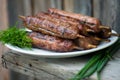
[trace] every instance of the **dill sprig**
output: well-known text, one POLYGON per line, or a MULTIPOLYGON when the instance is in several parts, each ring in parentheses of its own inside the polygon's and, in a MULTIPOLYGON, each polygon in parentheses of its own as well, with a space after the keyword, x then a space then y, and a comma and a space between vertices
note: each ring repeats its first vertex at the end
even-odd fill
POLYGON ((5 30, 0 31, 0 40, 3 44, 7 44, 5 43, 9 44, 20 47, 21 48, 29 48, 29 50, 32 46, 32 40, 27 36, 27 32, 23 29, 19 29, 15 27, 11 27, 5 30))

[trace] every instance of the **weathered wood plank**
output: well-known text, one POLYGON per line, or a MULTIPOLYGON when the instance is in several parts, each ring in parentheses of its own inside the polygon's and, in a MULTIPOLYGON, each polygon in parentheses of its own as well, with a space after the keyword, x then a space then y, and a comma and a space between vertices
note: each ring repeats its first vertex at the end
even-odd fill
POLYGON ((33 14, 37 14, 38 12, 45 11, 45 13, 48 9, 49 8, 56 8, 61 9, 62 7, 61 8, 62 4, 61 0, 33 0, 33 14))
POLYGON ((18 26, 21 27, 22 27, 22 22, 18 17, 18 15, 24 15, 24 9, 23 11, 24 7, 23 4, 23 0, 11 0, 13 1, 8 0, 8 13, 9 21, 9 25, 12 26, 16 24, 16 22, 18 22, 18 26))
POLYGON ((51 9, 52 8, 62 9, 62 0, 50 0, 51 9))
POLYGON ((44 80, 50 79, 48 80, 65 80, 71 78, 77 71, 81 69, 82 65, 83 66, 87 59, 83 59, 86 57, 82 58, 84 57, 71 58, 63 59, 57 59, 37 58, 32 56, 22 55, 20 54, 22 53, 18 54, 11 54, 11 52, 9 53, 5 54, 10 56, 4 56, 4 58, 8 61, 6 62, 10 62, 13 66, 12 67, 9 63, 7 66, 11 69, 14 67, 13 71, 14 70, 17 70, 18 72, 22 72, 24 75, 27 68, 28 69, 30 70, 29 74, 27 73, 29 76, 33 76, 41 80, 45 79, 44 80), (25 69, 20 69, 21 67, 25 69), (79 63, 76 62, 79 61, 79 63), (41 76, 38 75, 42 74, 41 75, 41 76), (30 73, 33 72, 35 73, 30 73), (35 74, 36 76, 33 75, 35 74))
POLYGON ((63 4, 63 9, 66 11, 73 12, 74 8, 74 0, 62 0, 64 1, 63 4))
POLYGON ((94 0, 94 16, 99 18, 101 21, 103 25, 105 25, 109 26, 113 29, 119 33, 120 33, 120 29, 119 25, 120 27, 120 21, 119 23, 120 19, 120 15, 119 17, 120 12, 119 7, 120 9, 120 1, 118 0, 103 0, 105 1, 101 0, 94 0))
POLYGON ((91 16, 92 14, 92 8, 93 10, 92 5, 92 0, 74 0, 74 10, 73 8, 74 12, 83 14, 91 16))
POLYGON ((23 4, 24 8, 23 6, 24 10, 23 8, 24 14, 25 16, 32 15, 32 11, 31 0, 23 0, 23 4))
MULTIPOLYGON (((20 53, 10 52, 12 51, 5 53, 3 58, 1 59, 3 60, 7 63, 6 67, 10 69, 21 73, 35 78, 37 79, 44 80, 67 80, 69 79, 77 73, 83 66, 90 57, 91 54, 89 55, 77 57, 71 58, 56 59, 44 58, 32 56, 26 55, 20 53)), ((120 68, 117 66, 120 66, 120 53, 119 55, 120 49, 114 56, 114 60, 110 61, 106 66, 102 73, 102 80, 119 80, 119 79, 120 73, 119 75, 120 68)), ((93 80, 97 80, 96 74, 95 74, 89 79, 93 80)))

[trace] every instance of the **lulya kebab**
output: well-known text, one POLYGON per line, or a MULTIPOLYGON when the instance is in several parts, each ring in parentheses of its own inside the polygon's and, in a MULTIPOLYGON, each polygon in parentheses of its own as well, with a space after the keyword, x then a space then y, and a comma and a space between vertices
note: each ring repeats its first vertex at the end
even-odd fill
MULTIPOLYGON (((34 47, 40 48, 48 50, 62 52, 66 52, 76 50, 83 50, 87 49, 96 48, 97 46, 96 45, 92 45, 92 44, 89 39, 91 38, 85 38, 80 40, 80 43, 77 44, 82 44, 80 46, 75 44, 73 40, 70 40, 57 37, 43 34, 39 32, 29 32, 28 35, 32 40, 32 43, 34 47)), ((95 42, 94 44, 96 44, 95 42)))
MULTIPOLYGON (((25 26, 30 29, 34 31, 40 32, 44 34, 48 34, 48 32, 51 36, 51 34, 55 36, 57 35, 51 31, 45 29, 42 27, 41 29, 41 25, 43 24, 42 22, 39 27, 39 22, 40 17, 29 17, 31 16, 24 18, 26 17, 21 16, 22 20, 23 18, 24 24, 25 26), (25 20, 26 19, 28 20, 25 20)), ((81 50, 81 48, 84 49, 88 49, 95 48, 98 46, 95 44, 90 42, 93 41, 98 44, 99 44, 100 40, 96 40, 98 39, 95 37, 87 37, 83 36, 78 38, 80 38, 78 41, 80 40, 81 41, 77 43, 81 43, 81 46, 78 45, 81 50)), ((35 43, 36 43, 34 39, 33 45, 35 43)), ((60 21, 57 20, 53 20, 58 22, 60 21)), ((70 39, 68 37, 65 39, 70 39)), ((73 47, 70 49, 75 49, 73 47)), ((47 18, 48 20, 50 19, 48 18, 47 18)), ((37 44, 40 45, 40 44, 41 43, 37 44)), ((51 23, 46 23, 49 24, 51 23)), ((68 36, 70 35, 65 35, 68 36)), ((47 43, 42 43, 45 44, 47 43)), ((45 25, 44 27, 46 27, 45 25)), ((57 37, 59 37, 58 35, 57 37)), ((62 36, 61 38, 63 38, 62 36)))
MULTIPOLYGON (((106 37, 106 39, 110 37, 110 36, 114 34, 111 32, 111 28, 110 27, 100 26, 98 27, 100 28, 99 32, 97 32, 95 33, 94 30, 90 29, 89 26, 84 24, 80 23, 81 22, 73 18, 65 16, 61 16, 56 14, 51 14, 43 12, 39 13, 35 16, 37 17, 41 17, 47 19, 56 21, 58 24, 62 22, 69 23, 71 26, 71 24, 76 26, 76 24, 79 30, 79 34, 81 35, 88 36, 89 34, 89 32, 91 32, 100 35, 97 37, 96 35, 96 39, 102 40, 99 38, 101 38, 105 39, 106 37)), ((116 35, 115 33, 114 35, 116 35)))
MULTIPOLYGON (((40 29, 37 27, 36 26, 37 19, 35 19, 30 17, 27 18, 28 20, 24 22, 28 22, 26 23, 28 24, 25 23, 25 26, 30 29, 34 31, 38 31, 41 32, 45 34, 48 32, 48 33, 52 34, 52 32, 44 29, 40 29), (32 21, 31 22, 31 20, 32 20, 32 21)), ((85 44, 87 42, 83 41, 87 38, 84 36, 78 38, 80 38, 80 41, 84 42, 84 44, 86 45, 81 45, 80 48, 85 49, 89 49, 97 47, 96 45, 92 44, 87 41, 88 44, 85 44)), ((95 40, 93 41, 99 42, 99 40, 98 40, 94 37, 89 39, 91 41, 90 39, 95 40)), ((57 36, 55 34, 52 35, 57 36)), ((34 42, 35 44, 35 39, 34 42)), ((68 34, 67 36, 69 36, 68 34)), ((44 44, 46 44, 45 42, 44 44)), ((22 16, 22 18, 23 18, 23 17, 22 16)), ((38 19, 38 21, 39 21, 39 20, 38 19)), ((56 44, 57 44, 57 43, 56 42, 56 44)), ((83 43, 82 42, 82 44, 83 44, 83 43)), ((74 48, 73 47, 73 49, 74 49, 74 48)))
POLYGON ((24 22, 24 26, 28 28, 29 29, 30 29, 34 31, 38 31, 44 34, 46 34, 55 36, 67 39, 75 39, 79 37, 85 37, 81 35, 80 36, 79 31, 77 25, 70 24, 65 22, 59 21, 59 24, 58 21, 55 20, 51 18, 52 19, 50 19, 39 17, 27 16, 29 17, 19 16, 23 21, 24 22))
MULTIPOLYGON (((67 39, 72 39, 81 38, 85 38, 85 35, 84 37, 82 33, 82 35, 78 33, 80 33, 80 28, 79 30, 78 27, 78 26, 82 26, 81 25, 69 23, 64 21, 61 21, 61 19, 56 19, 53 17, 48 16, 50 17, 46 16, 48 15, 43 15, 41 12, 41 15, 39 14, 40 15, 35 17, 31 16, 26 17, 24 16, 20 16, 20 17, 23 21, 24 22, 24 26, 28 28, 29 29, 33 30, 34 31, 38 31, 44 34, 52 35, 55 36, 67 39)), ((93 37, 97 40, 101 40, 101 39, 97 37, 93 37)), ((81 30, 81 31, 85 31, 86 30, 81 30)))
POLYGON ((43 34, 39 32, 31 32, 27 34, 29 35, 28 36, 32 39, 32 43, 34 47, 40 48, 53 51, 63 52, 75 50, 77 49, 78 50, 83 50, 83 48, 81 48, 75 45, 72 40, 64 39, 57 37, 43 34))
POLYGON ((79 23, 79 21, 75 19, 65 16, 61 16, 56 14, 51 14, 43 12, 40 13, 39 13, 35 16, 37 17, 41 17, 46 19, 53 20, 57 23, 58 23, 58 24, 63 22, 68 23, 70 24, 68 25, 72 25, 70 26, 74 25, 79 28, 79 34, 82 35, 88 35, 88 32, 94 32, 90 30, 92 29, 88 29, 90 28, 86 25, 79 23))

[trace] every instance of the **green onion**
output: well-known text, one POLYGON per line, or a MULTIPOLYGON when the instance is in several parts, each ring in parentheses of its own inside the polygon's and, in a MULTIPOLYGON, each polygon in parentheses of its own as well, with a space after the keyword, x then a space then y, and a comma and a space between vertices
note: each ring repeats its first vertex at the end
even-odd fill
POLYGON ((84 66, 80 72, 78 72, 78 74, 73 78, 70 80, 79 80, 83 77, 84 73, 85 75, 86 73, 96 62, 97 61, 102 57, 102 54, 99 53, 97 54, 90 59, 90 62, 89 60, 85 66, 84 66))

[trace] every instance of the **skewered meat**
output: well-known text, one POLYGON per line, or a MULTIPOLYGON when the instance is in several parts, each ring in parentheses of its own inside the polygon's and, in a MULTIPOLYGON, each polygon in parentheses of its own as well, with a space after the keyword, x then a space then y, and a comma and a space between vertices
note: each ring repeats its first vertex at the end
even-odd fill
POLYGON ((79 21, 75 19, 68 17, 62 16, 55 14, 50 14, 48 13, 42 12, 35 15, 38 17, 42 17, 51 19, 52 18, 58 21, 67 22, 67 23, 76 25, 79 24, 79 21))
POLYGON ((48 11, 49 13, 54 14, 58 14, 64 16, 70 17, 78 20, 82 23, 84 23, 90 27, 90 28, 96 32, 99 32, 100 28, 99 30, 100 22, 98 19, 92 17, 79 14, 67 12, 62 10, 59 10, 54 8, 50 8, 48 11))
POLYGON ((97 32, 98 37, 102 38, 106 38, 105 39, 110 37, 111 35, 111 28, 110 27, 100 26, 101 30, 98 34, 97 32))
POLYGON ((35 17, 27 16, 29 17, 20 16, 20 18, 22 18, 24 22, 24 25, 28 28, 34 31, 38 31, 43 33, 46 34, 55 36, 63 38, 72 39, 74 39, 78 37, 85 37, 81 35, 79 33, 78 27, 75 27, 78 25, 75 25, 63 22, 57 21, 53 20, 55 19, 49 19, 51 20, 44 18, 41 17, 37 18, 39 17, 35 17))
MULTIPOLYGON (((42 12, 36 15, 38 17, 46 19, 51 20, 51 19, 55 21, 59 24, 60 23, 62 22, 68 23, 72 25, 74 25, 79 28, 79 34, 84 35, 84 36, 89 36, 89 32, 94 32, 93 30, 90 29, 88 25, 82 24, 78 22, 78 20, 72 18, 66 17, 66 16, 61 16, 56 14, 49 14, 49 13, 44 13, 44 12, 42 12), (77 26, 76 25, 77 25, 77 26)), ((101 35, 97 37, 100 37, 100 38, 107 38, 110 37, 110 34, 109 33, 111 32, 111 29, 109 27, 105 27, 103 26, 103 27, 100 26, 100 31, 98 35, 101 35)), ((72 27, 72 26, 71 26, 72 27)), ((95 34, 96 34, 96 33, 95 34)))
MULTIPOLYGON (((64 16, 62 16, 55 14, 51 14, 42 12, 38 14, 35 16, 46 19, 51 20, 51 19, 55 21, 59 24, 61 22, 69 23, 70 24, 75 25, 75 26, 79 28, 79 34, 86 36, 89 36, 89 32, 93 32, 95 31, 91 31, 91 29, 87 26, 89 25, 82 24, 78 22, 78 20, 68 17, 64 16), (76 26, 76 25, 77 25, 78 26, 76 26)), ((103 32, 102 34, 106 34, 105 30, 104 33, 103 31, 99 31, 102 32, 103 32)), ((103 30, 105 29, 103 28, 102 28, 103 30)), ((71 27, 72 27, 72 26, 71 25, 71 27)), ((103 36, 104 36, 105 35, 103 35, 103 36)))
POLYGON ((82 24, 78 22, 78 20, 71 18, 67 17, 54 14, 51 14, 42 12, 38 14, 35 16, 40 17, 51 20, 52 18, 55 22, 56 20, 58 24, 62 22, 68 23, 72 25, 76 25, 75 26, 70 26, 73 27, 77 26, 75 27, 78 27, 79 31, 79 32, 82 36, 83 35, 87 36, 89 31, 90 33, 91 31, 87 25, 82 24))
POLYGON ((81 38, 77 39, 77 43, 79 47, 83 48, 83 50, 95 48, 98 46, 90 43, 92 42, 91 40, 89 43, 89 39, 85 38, 79 39, 81 38))
POLYGON ((76 45, 84 49, 84 50, 94 48, 98 47, 97 46, 101 41, 99 39, 95 39, 98 37, 92 36, 87 36, 89 37, 81 38, 77 38, 75 41, 76 45))
POLYGON ((31 32, 31 34, 30 32, 28 36, 32 39, 33 46, 35 46, 35 47, 49 50, 62 52, 71 51, 75 49, 81 49, 76 46, 75 45, 71 40, 63 39, 56 37, 43 34, 35 32, 31 32))

